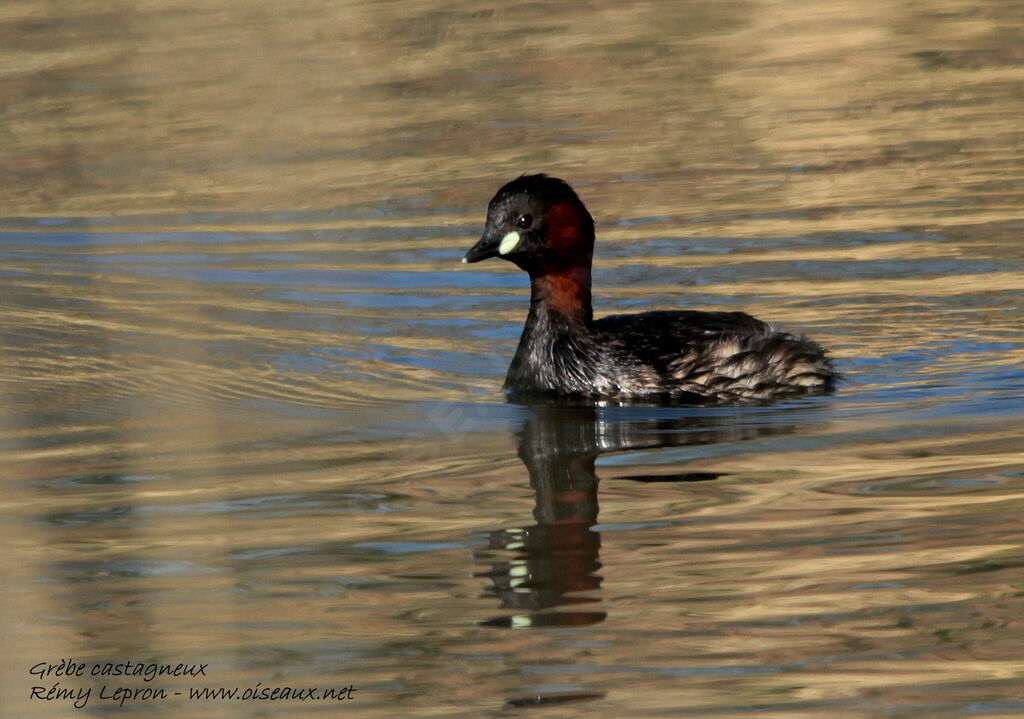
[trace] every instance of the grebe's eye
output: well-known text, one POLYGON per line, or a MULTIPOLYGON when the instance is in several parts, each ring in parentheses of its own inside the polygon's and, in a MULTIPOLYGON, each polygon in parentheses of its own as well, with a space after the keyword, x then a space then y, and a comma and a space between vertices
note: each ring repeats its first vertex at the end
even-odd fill
POLYGON ((518 217, 515 223, 518 228, 524 229, 528 229, 532 226, 533 222, 532 215, 527 213, 522 215, 518 217))

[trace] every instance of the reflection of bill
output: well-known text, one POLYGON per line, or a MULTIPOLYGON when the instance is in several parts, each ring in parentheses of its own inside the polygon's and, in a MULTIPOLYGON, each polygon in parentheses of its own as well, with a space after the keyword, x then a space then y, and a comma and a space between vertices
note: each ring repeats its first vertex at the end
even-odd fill
MULTIPOLYGON (((602 453, 676 446, 706 445, 793 432, 793 424, 778 422, 779 415, 771 414, 757 422, 736 421, 745 410, 679 410, 680 414, 665 416, 666 408, 622 407, 599 407, 589 403, 550 403, 529 405, 527 417, 518 434, 519 455, 528 470, 536 501, 533 526, 491 532, 486 560, 491 562, 490 570, 478 574, 491 580, 490 594, 501 599, 501 607, 513 612, 484 621, 484 625, 498 627, 577 626, 603 622, 607 612, 581 607, 601 600, 594 592, 600 588, 600 532, 593 530, 598 514, 596 459, 602 453), (492 562, 495 549, 510 552, 514 556, 502 562, 492 562)), ((621 478, 642 482, 691 482, 717 479, 722 473, 686 472, 630 475, 621 478)))

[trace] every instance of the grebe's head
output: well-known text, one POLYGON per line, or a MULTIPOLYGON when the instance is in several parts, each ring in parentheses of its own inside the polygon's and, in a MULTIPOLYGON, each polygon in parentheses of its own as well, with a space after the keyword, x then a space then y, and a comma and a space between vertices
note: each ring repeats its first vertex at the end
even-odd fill
POLYGON ((463 262, 475 262, 492 257, 501 257, 534 274, 545 271, 575 267, 590 267, 594 240, 594 224, 591 216, 572 188, 562 180, 542 174, 522 176, 504 185, 490 202, 484 234, 463 258, 463 262))

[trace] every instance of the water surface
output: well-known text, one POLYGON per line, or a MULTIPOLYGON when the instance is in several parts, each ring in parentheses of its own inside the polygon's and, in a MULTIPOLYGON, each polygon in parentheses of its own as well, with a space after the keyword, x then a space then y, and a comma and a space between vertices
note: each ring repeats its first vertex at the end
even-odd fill
POLYGON ((407 3, 191 4, 8 3, 0 13, 4 173, 0 174, 0 459, 4 465, 2 701, 23 717, 116 716, 504 716, 530 710, 547 716, 1010 717, 1024 714, 1021 602, 1024 417, 1023 19, 1016 3, 729 3, 448 5, 422 0, 407 3), (744 310, 830 346, 847 380, 835 395, 744 409, 508 404, 498 390, 526 313, 526 277, 501 262, 461 266, 495 188, 518 173, 545 170, 572 181, 597 218, 596 313, 682 308, 744 310), (104 678, 33 678, 30 666, 58 661, 208 663, 207 677, 120 682, 184 694, 124 704, 98 697, 104 678), (189 687, 257 687, 356 687, 351 701, 188 700, 189 687), (33 685, 93 688, 87 708, 28 698, 33 685))

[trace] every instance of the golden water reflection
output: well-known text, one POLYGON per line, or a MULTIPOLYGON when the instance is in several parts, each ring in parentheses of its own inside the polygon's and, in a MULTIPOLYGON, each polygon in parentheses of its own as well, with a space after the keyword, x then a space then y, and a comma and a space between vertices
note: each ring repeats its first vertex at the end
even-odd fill
MULTIPOLYGON (((69 705, 27 699, 36 661, 210 661, 209 686, 355 684, 357 699, 336 709, 352 716, 492 716, 536 705, 560 716, 660 715, 811 717, 1017 716, 1024 712, 1019 635, 1024 407, 1022 204, 1023 17, 1017 2, 821 2, 506 4, 311 2, 296 4, 45 2, 17 0, 0 7, 0 458, 3 468, 0 693, 18 717, 80 716, 69 705), (677 308, 742 309, 829 345, 848 380, 835 396, 762 408, 537 408, 506 404, 497 392, 526 310, 525 279, 507 266, 461 267, 493 189, 517 173, 540 169, 570 179, 598 219, 595 292, 598 313, 677 308)), ((297 716, 335 706, 174 700, 90 709, 128 716, 297 716)))

